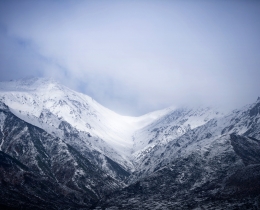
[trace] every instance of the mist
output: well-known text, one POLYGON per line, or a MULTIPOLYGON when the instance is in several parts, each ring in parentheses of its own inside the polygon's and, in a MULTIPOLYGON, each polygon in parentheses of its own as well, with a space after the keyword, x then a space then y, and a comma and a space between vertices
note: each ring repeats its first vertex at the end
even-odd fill
POLYGON ((260 85, 259 81, 260 75, 260 3, 255 1, 125 1, 0 1, 0 65, 1 81, 31 76, 44 77, 51 77, 63 84, 77 91, 87 94, 103 105, 121 114, 135 116, 170 106, 198 105, 209 106, 219 106, 229 109, 237 108, 255 101, 259 95, 260 85))

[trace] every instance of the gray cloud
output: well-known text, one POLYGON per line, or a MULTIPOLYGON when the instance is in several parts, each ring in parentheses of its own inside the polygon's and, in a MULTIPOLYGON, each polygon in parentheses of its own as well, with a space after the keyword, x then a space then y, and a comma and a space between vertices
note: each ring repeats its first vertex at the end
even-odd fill
POLYGON ((179 106, 185 104, 211 104, 224 105, 228 108, 238 107, 254 101, 259 94, 260 62, 260 4, 256 1, 220 1, 198 1, 194 3, 190 1, 183 2, 179 1, 97 1, 26 1, 1 1, 0 6, 0 50, 1 80, 10 79, 31 75, 44 76, 51 76, 68 86, 91 96, 102 104, 120 113, 137 115, 172 105, 179 106))

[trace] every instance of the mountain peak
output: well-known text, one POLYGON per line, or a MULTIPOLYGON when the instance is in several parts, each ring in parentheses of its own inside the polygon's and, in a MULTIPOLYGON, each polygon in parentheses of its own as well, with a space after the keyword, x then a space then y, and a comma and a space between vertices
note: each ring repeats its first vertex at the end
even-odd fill
POLYGON ((28 77, 18 80, 16 80, 17 83, 23 86, 40 86, 48 84, 59 84, 54 78, 50 77, 28 77))
POLYGON ((31 91, 39 89, 47 89, 45 88, 51 85, 52 86, 60 86, 60 83, 56 81, 56 80, 52 78, 34 77, 28 77, 20 79, 16 80, 12 80, 3 82, 0 83, 0 89, 4 90, 15 91, 31 91))

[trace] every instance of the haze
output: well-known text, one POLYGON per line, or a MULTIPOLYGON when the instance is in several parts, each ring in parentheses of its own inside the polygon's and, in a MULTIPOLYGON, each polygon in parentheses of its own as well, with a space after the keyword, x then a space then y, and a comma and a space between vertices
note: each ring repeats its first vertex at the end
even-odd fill
POLYGON ((31 76, 51 77, 75 90, 82 92, 92 97, 103 105, 121 114, 135 116, 170 106, 195 105, 215 105, 224 107, 228 109, 236 108, 255 101, 260 94, 260 1, 254 1, 111 1, 72 1, 0 1, 0 81, 15 79, 31 76))

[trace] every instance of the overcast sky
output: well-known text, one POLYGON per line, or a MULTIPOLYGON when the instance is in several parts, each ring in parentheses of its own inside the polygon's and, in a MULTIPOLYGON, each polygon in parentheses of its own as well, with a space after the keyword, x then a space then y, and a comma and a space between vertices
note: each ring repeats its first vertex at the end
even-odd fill
POLYGON ((139 1, 135 0, 113 1, 72 1, 66 0, 21 1, 1 0, 0 8, 0 80, 17 79, 30 76, 52 77, 70 88, 89 95, 103 105, 121 114, 130 115, 140 115, 155 110, 171 106, 194 105, 219 105, 227 108, 240 107, 248 103, 254 102, 260 94, 260 1, 170 1, 139 1))

